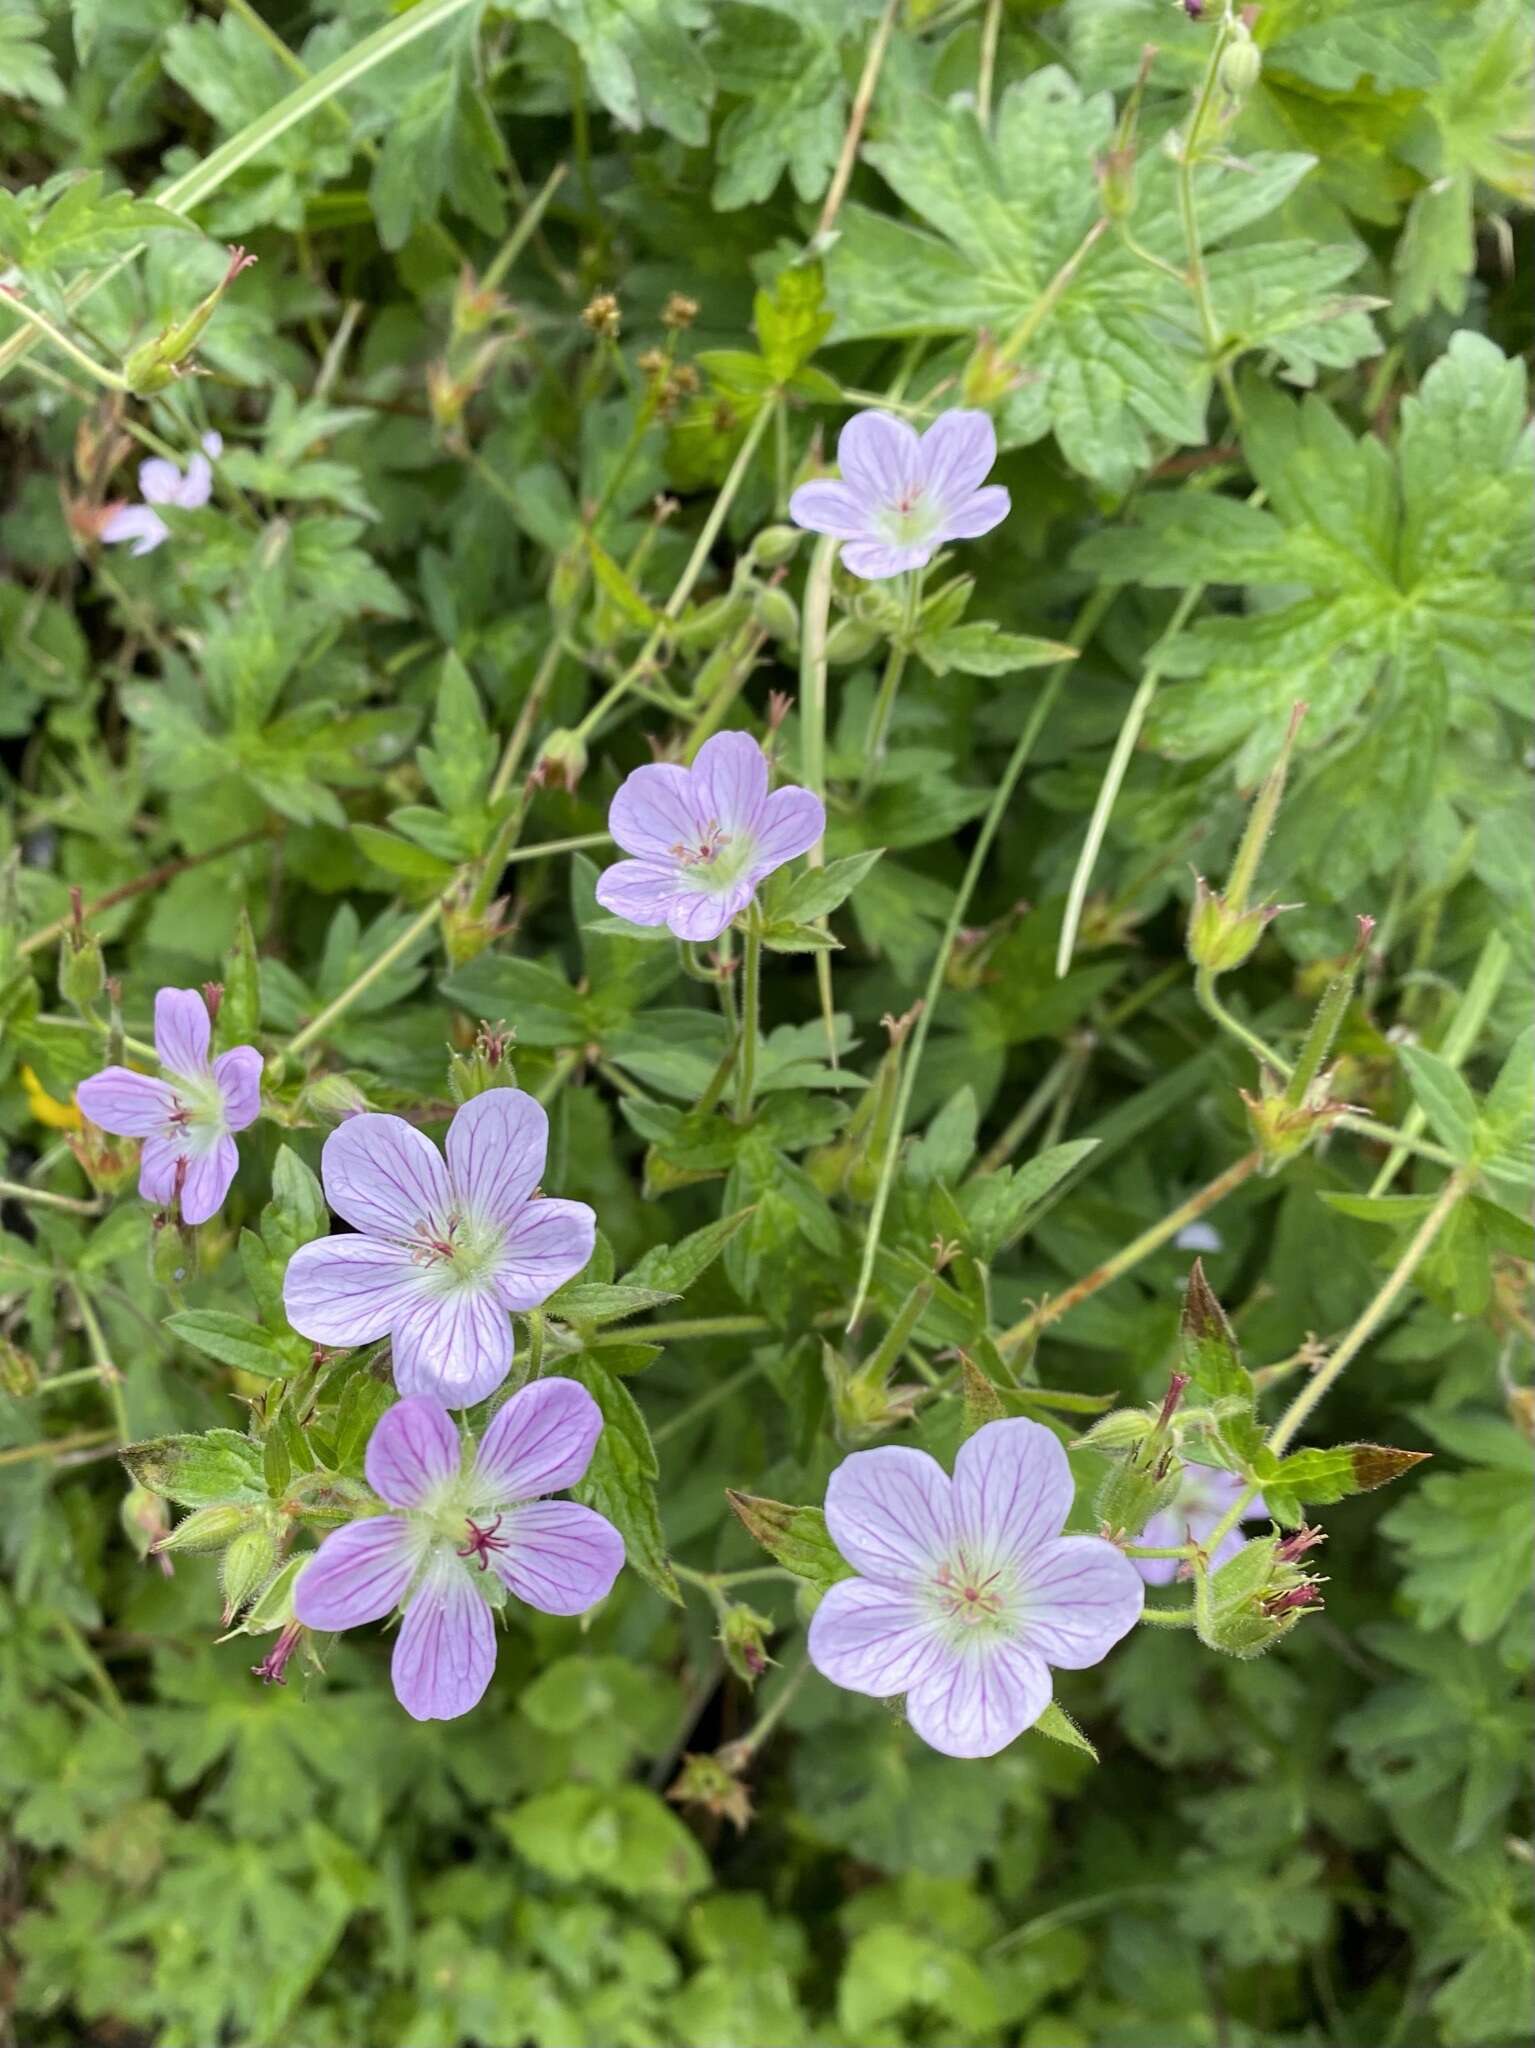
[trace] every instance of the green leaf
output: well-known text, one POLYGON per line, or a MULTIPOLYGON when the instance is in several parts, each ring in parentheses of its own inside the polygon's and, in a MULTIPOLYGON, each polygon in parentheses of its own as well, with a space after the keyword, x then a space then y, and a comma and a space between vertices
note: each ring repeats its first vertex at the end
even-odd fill
POLYGON ((988 1423, 1005 1417, 1008 1412, 996 1388, 968 1355, 961 1353, 962 1386, 962 1434, 966 1439, 988 1423))
POLYGON ((576 1280, 566 1284, 544 1303, 544 1312, 559 1319, 579 1324, 599 1325, 634 1315, 676 1299, 674 1292, 627 1283, 605 1284, 576 1280))
POLYGON ((1250 1404, 1254 1395, 1251 1377, 1242 1365, 1234 1331, 1205 1277, 1201 1260, 1196 1259, 1189 1280, 1180 1319, 1180 1361, 1196 1389, 1213 1401, 1235 1397, 1250 1404))
POLYGON ((438 59, 409 90, 386 127, 370 185, 370 196, 381 242, 389 249, 401 248, 418 222, 437 220, 444 200, 488 235, 499 236, 506 227, 502 180, 507 158, 501 132, 483 96, 463 65, 438 59))
POLYGON ((444 657, 439 676, 431 746, 418 747, 416 759, 440 806, 455 819, 476 811, 482 803, 495 765, 497 747, 486 721, 477 688, 460 658, 452 651, 444 657))
POLYGON ((1399 1450, 1380 1445, 1361 1443, 1326 1449, 1307 1449, 1283 1458, 1262 1474, 1265 1490, 1271 1485, 1304 1505, 1323 1505, 1386 1485, 1426 1459, 1430 1453, 1399 1450))
POLYGON ((914 649, 936 675, 942 676, 956 670, 969 675, 1001 677, 1026 669, 1077 659, 1077 650, 1065 644, 1004 631, 991 620, 950 626, 941 632, 920 634, 914 649))
POLYGON ((821 1592, 841 1580, 856 1575, 839 1554, 828 1532, 823 1510, 810 1506, 794 1506, 727 1488, 726 1499, 753 1538, 781 1564, 821 1592))
POLYGON ((1100 1760, 1097 1750, 1070 1715, 1052 1700, 1033 1725, 1033 1731, 1088 1755, 1095 1763, 1100 1760))
POLYGON ((840 906, 882 857, 883 849, 874 849, 839 858, 819 867, 808 867, 793 880, 778 906, 778 915, 792 923, 807 924, 828 914, 840 906))
POLYGON ((788 268, 781 273, 771 291, 759 290, 754 299, 754 322, 768 371, 776 383, 788 383, 811 357, 832 327, 832 315, 825 307, 824 283, 819 265, 788 268))
POLYGON ((177 1312, 166 1318, 166 1327, 185 1343, 226 1365, 269 1378, 283 1376, 307 1361, 310 1347, 302 1338, 282 1337, 249 1321, 245 1317, 221 1310, 196 1309, 177 1312))
POLYGON ((708 112, 715 86, 701 48, 712 15, 704 0, 528 0, 522 18, 550 21, 576 44, 596 95, 620 127, 636 130, 652 123, 689 146, 700 147, 708 140, 708 112))
POLYGON ((603 1413, 604 1427, 585 1478, 571 1491, 577 1500, 605 1515, 623 1535, 628 1564, 666 1598, 682 1605, 682 1597, 668 1558, 657 1505, 656 1482, 660 1471, 645 1419, 628 1388, 589 1353, 569 1362, 565 1369, 591 1392, 603 1413))
POLYGON ((664 1290, 670 1298, 684 1294, 720 1255, 751 1216, 749 1208, 719 1218, 671 1246, 658 1246, 643 1254, 624 1278, 627 1285, 664 1290))
POLYGON ((1413 1093, 1437 1138, 1461 1161, 1470 1157, 1477 1123, 1477 1104, 1462 1076, 1440 1057, 1419 1046, 1403 1045, 1397 1051, 1406 1069, 1413 1093))
POLYGON ((183 1506, 194 1509, 225 1504, 264 1501, 267 1496, 260 1445, 232 1430, 218 1427, 198 1435, 169 1436, 128 1445, 119 1453, 134 1482, 183 1506))
POLYGON ((272 1199, 263 1210, 260 1227, 263 1240, 275 1258, 284 1265, 300 1246, 328 1233, 329 1213, 319 1180, 289 1144, 279 1147, 272 1169, 272 1199))
POLYGON ((52 54, 38 42, 47 29, 44 19, 27 0, 5 0, 0 7, 0 96, 56 108, 64 103, 65 91, 55 69, 52 54))

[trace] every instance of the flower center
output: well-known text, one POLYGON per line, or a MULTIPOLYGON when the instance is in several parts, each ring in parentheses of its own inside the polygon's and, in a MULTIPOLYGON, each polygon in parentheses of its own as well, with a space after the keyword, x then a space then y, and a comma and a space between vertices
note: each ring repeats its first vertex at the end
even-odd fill
POLYGON ((724 829, 717 819, 711 819, 700 827, 693 841, 676 843, 670 850, 688 886, 709 893, 723 891, 733 885, 749 867, 755 844, 754 836, 748 831, 724 829))
POLYGON ((962 1553, 940 1565, 934 1576, 934 1588, 939 1609, 944 1618, 965 1628, 975 1628, 1000 1622, 1005 1614, 1003 1574, 1000 1568, 989 1573, 962 1553))
POLYGON ((921 482, 910 482, 903 485, 887 505, 882 523, 888 540, 895 545, 908 546, 922 544, 932 537, 939 523, 939 510, 921 482))
POLYGON ((165 1135, 189 1150, 208 1149, 224 1135, 226 1128, 224 1099, 221 1091, 210 1075, 207 1079, 167 1073, 166 1078, 172 1089, 172 1102, 166 1118, 165 1135))
POLYGON ((680 842, 671 848, 672 855, 685 869, 713 864, 730 840, 730 835, 722 830, 717 820, 710 820, 701 830, 696 844, 680 842))
POLYGON ((466 1517, 463 1532, 466 1538, 464 1544, 456 1549, 456 1555, 465 1559, 475 1559, 481 1572, 488 1567, 491 1551, 508 1551, 511 1547, 510 1540, 499 1537, 498 1533, 504 1517, 498 1513, 492 1523, 483 1527, 472 1519, 466 1517))
POLYGON ((417 1221, 411 1241, 411 1261, 433 1273, 443 1284, 470 1287, 481 1284, 494 1270, 503 1248, 503 1234, 496 1226, 482 1223, 470 1216, 455 1212, 442 1219, 426 1218, 417 1221))

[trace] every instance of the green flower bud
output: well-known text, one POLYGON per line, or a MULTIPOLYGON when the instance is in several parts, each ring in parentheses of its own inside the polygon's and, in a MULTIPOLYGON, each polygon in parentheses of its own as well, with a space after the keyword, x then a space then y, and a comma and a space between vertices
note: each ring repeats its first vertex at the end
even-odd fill
POLYGON ((743 1604, 731 1603, 725 1610, 717 1637, 728 1667, 750 1687, 773 1661, 767 1654, 766 1639, 773 1631, 773 1621, 743 1604))
POLYGON ((23 1399, 34 1393, 39 1383, 39 1373, 35 1361, 8 1337, 0 1334, 0 1390, 12 1398, 23 1399))
POLYGON ((540 752, 538 770, 541 780, 547 785, 559 783, 568 791, 574 792, 589 763, 587 749, 581 736, 574 729, 558 729, 547 735, 540 752))
POLYGON ((1088 1448, 1108 1454, 1122 1454, 1132 1452, 1149 1436, 1155 1426, 1155 1419, 1146 1409, 1118 1409, 1104 1415, 1081 1437, 1076 1440, 1078 1446, 1088 1448))
POLYGON ((242 1530, 225 1548, 220 1568, 220 1580, 223 1598, 222 1626, 227 1628, 271 1576, 277 1562, 277 1543, 270 1529, 259 1523, 242 1530))
POLYGON ((755 566, 777 567, 792 559, 803 536, 801 529, 788 525, 772 525, 761 530, 754 538, 748 551, 748 558, 755 566))
POLYGON ((1261 77, 1262 65, 1261 54, 1245 25, 1238 19, 1232 23, 1232 36, 1221 56, 1218 75, 1221 87, 1232 99, 1242 101, 1249 95, 1261 77))
POLYGON ((361 1089, 343 1073, 329 1073, 317 1077, 301 1090, 297 1104, 302 1115, 328 1123, 338 1124, 354 1114, 366 1112, 369 1108, 368 1099, 361 1089))
POLYGON ((144 1560, 164 1542, 170 1532, 167 1504, 163 1498, 145 1486, 134 1484, 121 1501, 119 1512, 122 1528, 140 1560, 144 1560))
POLYGON ((1320 1075, 1305 1089, 1299 1102, 1266 1070, 1260 1078, 1260 1091, 1257 1097, 1244 1090, 1240 1093, 1254 1139, 1263 1156, 1263 1172, 1271 1176, 1311 1146, 1341 1116, 1348 1113, 1349 1104, 1330 1098, 1331 1071, 1320 1075))
POLYGON ((516 1086, 516 1074, 510 1055, 515 1034, 502 1023, 491 1025, 481 1022, 470 1053, 456 1053, 449 1060, 448 1085, 453 1101, 460 1103, 495 1088, 512 1088, 516 1086))
POLYGON ((186 369, 186 364, 226 289, 243 270, 258 260, 239 246, 229 249, 229 264, 223 278, 184 321, 163 331, 157 339, 132 351, 123 363, 123 377, 134 396, 147 397, 167 388, 186 369))
POLYGON ((837 621, 828 634, 826 652, 828 663, 833 666, 846 666, 866 658, 880 642, 882 635, 876 625, 846 616, 837 621))
POLYGON ((90 934, 76 927, 67 934, 60 947, 58 986, 61 997, 83 1015, 89 1015, 104 989, 106 979, 104 958, 99 942, 90 934))
POLYGON ((1215 974, 1227 973, 1242 965, 1254 950, 1270 922, 1279 914, 1280 906, 1262 905, 1242 910, 1234 909, 1225 897, 1210 889, 1202 877, 1196 877, 1195 896, 1187 934, 1187 951, 1194 965, 1215 974))
POLYGON ((156 1552, 180 1552, 200 1553, 221 1551, 243 1532, 251 1527, 261 1512, 257 1506, 228 1503, 198 1509, 182 1519, 169 1534, 157 1540, 153 1547, 156 1552))
POLYGON ((771 639, 791 650, 798 645, 800 629, 798 609, 789 594, 778 586, 764 586, 757 591, 753 606, 753 614, 757 622, 771 639))
POLYGON ((1113 1536, 1134 1536, 1175 1499, 1181 1483, 1182 1463, 1175 1457, 1170 1456, 1147 1469, 1130 1462, 1112 1465, 1100 1485, 1094 1504, 1094 1513, 1099 1525, 1113 1536))
POLYGON ((1196 1601, 1196 1630, 1209 1648, 1246 1660, 1260 1655, 1295 1628, 1306 1613, 1321 1608, 1320 1579, 1302 1570, 1295 1559, 1315 1541, 1319 1532, 1304 1531, 1301 1540, 1270 1537, 1250 1539, 1239 1552, 1210 1577, 1204 1596, 1196 1601))
POLYGON ((195 1278, 198 1266, 196 1235, 163 1218, 157 1216, 152 1227, 149 1252, 150 1274, 155 1283, 168 1292, 177 1293, 195 1278))

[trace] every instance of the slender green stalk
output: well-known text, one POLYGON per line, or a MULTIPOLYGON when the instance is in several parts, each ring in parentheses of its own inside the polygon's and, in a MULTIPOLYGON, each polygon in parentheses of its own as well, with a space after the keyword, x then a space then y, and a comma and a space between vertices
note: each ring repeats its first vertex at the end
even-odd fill
POLYGON ((1216 977, 1207 969, 1200 969, 1195 976, 1195 995, 1201 1007, 1222 1030, 1242 1043, 1262 1065, 1266 1066, 1287 1082, 1292 1072, 1291 1065, 1272 1049, 1265 1040, 1238 1019, 1221 1001, 1216 991, 1216 977))
POLYGON ((71 1277, 68 1284, 75 1300, 92 1358, 95 1374, 107 1396, 112 1411, 118 1440, 126 1444, 131 1438, 122 1387, 122 1376, 111 1357, 102 1328, 88 1294, 78 1280, 71 1277))
POLYGON ((556 165, 544 184, 524 209, 512 232, 480 280, 481 290, 494 291, 508 273, 538 229, 545 213, 568 172, 568 165, 561 163, 556 165))
POLYGON ((353 1006, 359 997, 410 951, 439 915, 449 898, 447 893, 431 902, 350 984, 294 1035, 288 1046, 289 1053, 296 1055, 321 1038, 330 1027, 353 1006))
POLYGON ((1108 218, 1100 216, 1089 228, 1078 246, 1057 271, 1005 341, 998 358, 1002 364, 1014 362, 1022 354, 1065 293, 1093 248, 1109 227, 1108 218))
POLYGON ((912 646, 921 593, 922 571, 908 571, 904 579, 903 618, 897 635, 891 642, 884 671, 872 711, 864 742, 864 759, 859 785, 859 799, 866 797, 876 777, 885 752, 889 727, 899 687, 912 646))
POLYGON ((1187 280, 1196 306, 1210 366, 1219 379, 1233 421, 1241 423, 1241 409, 1229 365, 1223 358, 1220 331, 1215 317, 1198 224, 1193 178, 1217 85, 1220 62, 1231 32, 1231 14, 1225 12, 1216 32, 1189 125, 1175 160, 1175 175, 1188 264, 1187 280))
MULTIPOLYGON (((846 1328, 850 1330, 857 1325, 872 1279, 907 1115, 929 1029, 938 1005, 952 952, 1002 819, 1071 666, 1063 661, 1049 672, 1002 775, 980 829, 933 962, 901 1074, 884 1155, 867 1228, 858 1282, 846 1328)), ((1082 607, 1068 639, 1079 650, 1096 629, 1115 592, 1105 586, 1093 594, 1082 607)))
POLYGON ((1123 1555, 1132 1558, 1167 1559, 1188 1559, 1193 1556, 1195 1547, 1191 1544, 1168 1547, 1146 1546, 1128 1544, 1119 1546, 1123 1555))
POLYGON ((493 807, 504 796, 519 767, 544 700, 557 672, 563 649, 556 635, 545 650, 523 703, 489 789, 487 801, 493 807))
POLYGON ((1003 1333, 996 1342, 1005 1356, 1027 1343, 1041 1330, 1059 1320, 1080 1303, 1130 1271, 1247 1180, 1262 1165, 1262 1153, 1254 1149, 1233 1164, 1106 1261, 1003 1333))
POLYGON ((754 905, 749 909, 743 945, 740 1039, 740 1051, 736 1063, 736 1121, 745 1122, 750 1119, 754 1097, 758 1045, 760 1033, 760 978, 762 947, 761 924, 754 905))
POLYGON ((0 1468, 41 1458, 51 1459, 78 1450, 93 1448, 122 1439, 115 1436, 112 1430, 101 1429, 77 1432, 24 1445, 0 1449, 0 1468))
POLYGON ((125 393, 128 389, 126 381, 120 374, 105 367, 58 328, 51 320, 31 306, 21 296, 19 290, 0 287, 0 308, 10 311, 58 349, 96 382, 117 393, 125 393))
POLYGON ((773 415, 773 407, 765 404, 758 410, 697 539, 695 546, 659 620, 632 663, 575 728, 576 738, 586 743, 603 718, 642 680, 666 632, 681 613, 708 560, 718 534, 746 476, 773 415))
POLYGON ((982 25, 976 100, 977 119, 983 129, 989 129, 1002 15, 1002 0, 986 0, 986 9, 982 25))
POLYGON ((652 1443, 659 1445, 691 1426, 703 1416, 731 1398, 763 1373, 769 1362, 766 1354, 762 1354, 737 1372, 701 1394, 675 1415, 652 1431, 652 1443))
POLYGON ((802 1656, 775 1693, 774 1697, 745 1736, 724 1746, 719 1753, 721 1762, 732 1772, 741 1772, 760 1749, 794 1700, 811 1669, 808 1656, 802 1656))
POLYGON ((888 0, 872 37, 853 102, 839 155, 810 246, 818 248, 832 231, 851 180, 859 146, 900 5, 900 0, 888 0))
POLYGON ((1138 1620, 1143 1624, 1173 1628, 1193 1627, 1196 1619, 1194 1606, 1182 1608, 1168 1609, 1144 1606, 1138 1620))
POLYGON ((1157 642, 1121 724, 1088 825, 1086 837, 1070 883, 1057 950, 1056 971, 1061 978, 1068 972, 1090 883, 1114 807, 1147 714, 1162 679, 1167 651, 1205 593, 1202 582, 1186 591, 1157 642))
POLYGON ((1448 1177, 1437 1199, 1397 1261, 1383 1286, 1325 1363, 1298 1391, 1273 1431, 1268 1446, 1276 1455, 1282 1455, 1319 1403, 1390 1312, 1470 1185, 1470 1170, 1459 1170, 1448 1177))
POLYGON ((0 1179, 0 1200, 13 1200, 76 1215, 91 1217, 102 1214, 103 1204, 100 1199, 83 1199, 66 1196, 6 1179, 0 1179))
MULTIPOLYGON (((1511 951, 1501 934, 1495 930, 1488 934, 1462 1000, 1438 1050, 1439 1056, 1458 1071, 1474 1047, 1511 964, 1511 951)), ((1415 1144, 1427 1121, 1424 1110, 1416 1104, 1407 1112, 1400 1137, 1368 1191, 1373 1197, 1384 1192, 1410 1151, 1421 1148, 1415 1144)))
MULTIPOLYGON (((834 537, 824 535, 815 545, 807 575, 802 612, 800 678, 801 767, 805 786, 824 802, 826 791, 826 728, 829 616, 832 581, 838 543, 834 537)), ((837 1038, 830 952, 821 951, 815 955, 815 972, 830 1065, 837 1066, 837 1038)), ((810 850, 806 860, 811 867, 825 864, 824 836, 810 850)))

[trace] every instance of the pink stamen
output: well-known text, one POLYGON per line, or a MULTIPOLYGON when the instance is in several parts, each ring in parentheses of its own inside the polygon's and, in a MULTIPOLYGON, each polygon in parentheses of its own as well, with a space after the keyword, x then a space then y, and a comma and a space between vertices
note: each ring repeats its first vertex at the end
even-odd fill
POLYGON ((510 1539, 500 1539, 497 1534, 504 1517, 498 1514, 489 1528, 482 1528, 471 1519, 466 1522, 470 1540, 455 1552, 461 1558, 475 1558, 481 1571, 488 1567, 490 1552, 510 1550, 510 1539))

